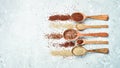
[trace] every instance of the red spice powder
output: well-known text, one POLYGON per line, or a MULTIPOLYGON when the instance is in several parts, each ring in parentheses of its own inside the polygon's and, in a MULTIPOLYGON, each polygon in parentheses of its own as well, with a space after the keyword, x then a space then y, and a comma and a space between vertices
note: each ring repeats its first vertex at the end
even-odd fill
POLYGON ((81 13, 74 13, 71 15, 71 19, 75 21, 82 21, 84 17, 83 16, 81 13))
POLYGON ((71 47, 75 45, 75 43, 71 41, 70 42, 66 42, 62 44, 59 44, 61 48, 62 47, 71 47))
POLYGON ((54 21, 55 20, 59 20, 60 15, 53 15, 55 16, 51 16, 50 15, 49 20, 54 21))
POLYGON ((73 29, 67 29, 66 32, 65 30, 63 34, 65 39, 75 39, 77 36, 77 31, 73 29))
POLYGON ((45 36, 49 39, 60 39, 64 36, 62 34, 54 33, 50 34, 48 34, 45 36))
POLYGON ((79 22, 77 21, 82 21, 84 17, 81 13, 77 12, 73 13, 70 17, 70 15, 53 15, 49 17, 49 20, 53 21, 57 20, 66 21, 64 20, 69 20, 69 19, 79 22))
POLYGON ((82 44, 84 41, 80 39, 78 41, 77 39, 77 44, 82 44))
POLYGON ((52 21, 59 20, 63 21, 68 20, 70 19, 70 15, 52 15, 54 16, 50 16, 49 19, 50 20, 52 21))

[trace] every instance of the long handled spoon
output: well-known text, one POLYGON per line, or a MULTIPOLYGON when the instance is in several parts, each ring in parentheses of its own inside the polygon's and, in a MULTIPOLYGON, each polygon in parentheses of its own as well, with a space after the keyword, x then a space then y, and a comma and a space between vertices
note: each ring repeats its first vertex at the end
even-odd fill
POLYGON ((90 28, 108 28, 108 25, 90 25, 80 24, 76 24, 77 31, 78 30, 84 30, 90 28))
POLYGON ((91 16, 87 16, 82 13, 78 12, 76 12, 71 15, 71 19, 78 22, 79 20, 79 22, 83 21, 87 18, 95 19, 99 20, 103 20, 107 21, 109 18, 109 16, 107 15, 97 15, 91 16))
POLYGON ((59 44, 56 44, 55 42, 54 46, 58 46, 59 45, 61 47, 72 47, 76 45, 76 44, 79 45, 84 46, 86 44, 108 44, 109 42, 108 41, 98 40, 88 40, 82 39, 78 39, 76 40, 74 41, 76 42, 71 41, 59 44))
POLYGON ((108 44, 108 41, 95 40, 87 40, 83 39, 80 39, 76 40, 76 43, 80 45, 87 44, 108 44))
POLYGON ((72 53, 72 54, 76 56, 80 56, 84 55, 88 52, 94 52, 99 53, 108 54, 109 53, 109 49, 107 48, 102 48, 89 50, 85 49, 86 48, 79 46, 74 47, 71 51, 72 53))
POLYGON ((69 40, 74 40, 81 36, 89 36, 102 37, 107 37, 108 35, 109 34, 105 32, 95 33, 80 33, 79 31, 72 29, 68 29, 64 31, 63 35, 64 39, 69 40))
POLYGON ((59 27, 68 28, 76 28, 78 30, 84 30, 90 28, 108 28, 108 25, 92 25, 80 24, 72 25, 74 24, 61 24, 51 23, 51 25, 49 26, 56 28, 61 28, 59 27))

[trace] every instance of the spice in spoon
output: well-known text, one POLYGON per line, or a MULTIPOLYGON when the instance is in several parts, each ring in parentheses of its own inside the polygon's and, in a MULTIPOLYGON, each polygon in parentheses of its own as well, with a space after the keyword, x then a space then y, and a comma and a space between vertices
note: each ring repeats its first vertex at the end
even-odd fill
POLYGON ((83 47, 79 46, 74 47, 71 51, 73 54, 73 55, 77 56, 81 56, 86 54, 88 52, 92 52, 99 53, 108 54, 109 53, 109 49, 108 48, 104 48, 94 49, 88 50, 83 47))
POLYGON ((108 35, 109 34, 105 32, 93 33, 80 33, 79 31, 72 29, 68 29, 64 31, 63 35, 64 39, 69 40, 75 40, 79 37, 84 36, 88 36, 101 37, 107 37, 108 35))
POLYGON ((77 13, 73 13, 71 16, 71 19, 78 22, 78 21, 82 21, 84 19, 84 15, 82 13, 76 12, 77 13))

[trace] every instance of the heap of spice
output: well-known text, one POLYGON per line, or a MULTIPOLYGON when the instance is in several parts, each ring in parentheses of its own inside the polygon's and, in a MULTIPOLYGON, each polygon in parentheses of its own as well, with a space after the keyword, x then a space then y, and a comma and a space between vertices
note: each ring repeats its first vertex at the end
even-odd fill
POLYGON ((77 36, 77 31, 76 31, 72 29, 70 29, 66 30, 63 34, 65 39, 75 39, 77 36))
POLYGON ((74 42, 70 41, 71 42, 66 42, 58 45, 61 47, 72 47, 76 44, 74 42))
POLYGON ((62 34, 56 33, 51 33, 53 34, 48 34, 45 36, 49 39, 60 39, 64 36, 62 34))
POLYGON ((61 51, 54 50, 56 51, 51 51, 51 54, 54 56, 73 56, 72 52, 70 51, 72 50, 59 50, 61 51))
POLYGON ((78 39, 77 42, 77 44, 82 44, 84 41, 82 39, 78 39))
MULTIPOLYGON (((66 41, 68 42, 60 43, 61 44, 57 43, 53 44, 53 46, 57 46, 64 47, 71 47, 75 46, 75 41, 66 41)), ((77 41, 76 39, 76 42, 78 45, 83 43, 83 40, 82 39, 78 39, 77 41)))
POLYGON ((74 13, 71 15, 71 19, 75 21, 81 21, 85 18, 84 17, 81 13, 76 12, 78 13, 74 13))
POLYGON ((58 20, 64 21, 65 20, 69 20, 70 19, 70 15, 52 15, 54 16, 50 16, 49 19, 49 20, 53 21, 58 20))
POLYGON ((81 47, 75 47, 74 49, 73 47, 73 51, 72 49, 73 54, 77 56, 81 56, 85 54, 87 51, 85 48, 81 47))
POLYGON ((53 15, 49 17, 49 19, 50 21, 61 20, 61 21, 70 20, 70 19, 78 22, 78 21, 82 21, 84 18, 84 17, 81 13, 77 12, 76 12, 71 15, 53 15))

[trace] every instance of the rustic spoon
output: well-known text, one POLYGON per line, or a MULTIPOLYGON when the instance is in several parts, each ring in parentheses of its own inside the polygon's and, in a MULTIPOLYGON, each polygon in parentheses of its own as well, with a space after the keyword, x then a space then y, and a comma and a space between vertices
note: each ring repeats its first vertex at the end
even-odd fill
POLYGON ((79 31, 72 29, 68 29, 64 31, 63 35, 64 39, 69 40, 75 40, 79 37, 84 36, 88 36, 101 37, 107 37, 108 35, 109 34, 105 32, 93 33, 80 33, 79 31))
POLYGON ((102 48, 96 49, 88 50, 83 47, 79 46, 75 46, 71 51, 73 55, 77 56, 81 56, 86 54, 88 52, 92 52, 99 53, 108 54, 109 53, 109 49, 107 48, 102 48))
POLYGON ((87 18, 95 19, 99 20, 103 20, 107 21, 109 18, 109 16, 107 15, 97 15, 91 16, 87 16, 82 13, 78 12, 76 12, 71 15, 71 19, 78 22, 82 22, 83 21, 87 18))
POLYGON ((87 40, 83 39, 79 39, 74 42, 80 45, 89 44, 108 44, 108 41, 95 40, 87 40))
POLYGON ((108 25, 92 25, 80 24, 74 24, 76 25, 70 24, 61 24, 51 23, 50 26, 56 28, 62 28, 60 27, 65 28, 69 28, 67 29, 76 28, 78 30, 84 30, 90 28, 108 28, 108 25))

